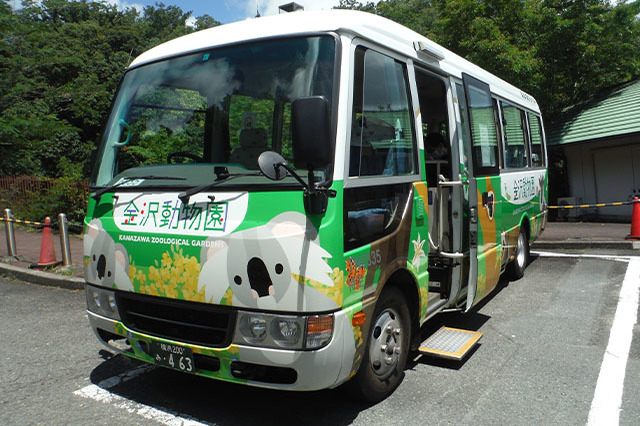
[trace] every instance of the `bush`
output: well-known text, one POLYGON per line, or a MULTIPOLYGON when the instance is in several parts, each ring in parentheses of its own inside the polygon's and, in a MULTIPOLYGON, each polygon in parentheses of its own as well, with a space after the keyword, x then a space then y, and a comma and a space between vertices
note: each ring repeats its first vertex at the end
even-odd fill
MULTIPOLYGON (((0 206, 3 211, 6 207, 12 209, 13 216, 18 219, 42 222, 47 215, 55 222, 59 213, 66 213, 68 222, 81 225, 86 211, 88 195, 88 185, 83 181, 79 181, 71 178, 45 179, 29 177, 21 177, 17 178, 2 178, 0 184, 0 206)), ((82 227, 70 226, 70 232, 81 232, 82 227)))

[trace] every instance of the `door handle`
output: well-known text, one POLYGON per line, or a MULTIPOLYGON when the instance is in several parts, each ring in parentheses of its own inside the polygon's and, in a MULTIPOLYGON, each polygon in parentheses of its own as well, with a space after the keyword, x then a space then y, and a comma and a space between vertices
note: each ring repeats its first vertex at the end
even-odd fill
POLYGON ((456 181, 447 181, 445 177, 442 175, 438 175, 438 186, 441 187, 449 187, 462 186, 469 185, 469 181, 463 181, 461 175, 458 176, 458 180, 456 181))

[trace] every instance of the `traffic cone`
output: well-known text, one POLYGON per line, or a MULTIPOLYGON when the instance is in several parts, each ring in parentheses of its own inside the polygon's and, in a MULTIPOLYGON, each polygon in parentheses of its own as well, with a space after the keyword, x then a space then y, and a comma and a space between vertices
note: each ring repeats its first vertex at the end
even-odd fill
POLYGON ((640 199, 636 196, 633 201, 633 206, 631 226, 631 230, 630 235, 626 236, 626 240, 640 240, 640 199))
POLYGON ((35 264, 30 265, 31 268, 40 268, 42 269, 56 266, 62 262, 56 262, 56 258, 52 236, 51 225, 51 221, 49 217, 45 217, 45 224, 42 233, 42 239, 39 262, 35 264))

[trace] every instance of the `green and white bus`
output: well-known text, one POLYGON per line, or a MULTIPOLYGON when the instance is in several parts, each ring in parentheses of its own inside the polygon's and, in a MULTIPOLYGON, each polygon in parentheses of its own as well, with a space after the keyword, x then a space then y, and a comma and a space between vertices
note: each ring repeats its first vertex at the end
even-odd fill
MULTIPOLYGON (((359 12, 357 11, 298 12, 228 24, 184 36, 151 49, 134 60, 122 78, 96 159, 84 232, 84 260, 89 321, 98 338, 112 350, 138 360, 220 380, 276 389, 311 390, 336 387, 344 383, 360 396, 372 402, 386 397, 400 384, 408 354, 420 346, 420 327, 440 311, 469 310, 494 289, 503 271, 516 280, 524 274, 531 243, 544 229, 547 211, 547 164, 542 117, 536 99, 409 29, 381 17, 359 12)), ((423 351, 459 359, 480 335, 472 333, 454 350, 423 345, 423 351)), ((464 330, 444 329, 436 333, 443 338, 460 332, 464 330)))

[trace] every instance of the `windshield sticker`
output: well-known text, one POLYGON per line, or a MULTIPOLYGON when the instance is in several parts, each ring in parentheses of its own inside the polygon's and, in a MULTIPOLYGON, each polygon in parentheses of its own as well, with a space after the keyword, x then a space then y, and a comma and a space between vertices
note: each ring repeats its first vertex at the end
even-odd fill
POLYGON ((217 194, 213 201, 205 194, 197 194, 191 197, 190 202, 185 205, 178 198, 178 193, 160 194, 150 194, 120 193, 117 200, 114 204, 114 220, 119 230, 137 232, 206 236, 216 236, 227 235, 236 229, 243 221, 247 211, 248 201, 248 193, 231 193, 217 194))
POLYGON ((120 187, 133 187, 141 185, 144 181, 144 179, 134 179, 126 177, 123 177, 115 183, 113 184, 114 188, 115 186, 120 187))

